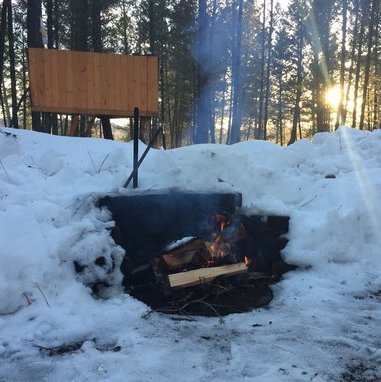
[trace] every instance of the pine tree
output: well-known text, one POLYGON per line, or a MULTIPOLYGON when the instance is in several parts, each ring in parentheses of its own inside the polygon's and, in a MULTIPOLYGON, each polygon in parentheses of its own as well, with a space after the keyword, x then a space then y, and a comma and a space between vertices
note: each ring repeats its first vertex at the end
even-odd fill
POLYGON ((331 83, 331 63, 332 59, 331 52, 331 31, 332 15, 334 0, 312 0, 312 7, 310 13, 308 24, 310 35, 311 46, 313 50, 313 57, 312 71, 314 79, 313 85, 316 96, 316 115, 317 131, 330 131, 330 111, 326 101, 326 93, 331 83))
POLYGON ((199 0, 198 3, 197 30, 197 90, 196 127, 194 137, 194 143, 208 143, 208 133, 211 127, 212 119, 210 91, 210 71, 211 69, 208 60, 209 49, 208 39, 209 27, 207 11, 207 4, 206 0, 199 0))
POLYGON ((233 114, 231 130, 231 134, 230 138, 229 143, 236 143, 240 141, 241 136, 241 132, 242 104, 242 93, 241 70, 242 48, 242 30, 243 4, 243 0, 238 0, 238 12, 236 22, 235 40, 235 44, 234 49, 232 53, 233 57, 232 66, 232 74, 233 110, 233 114))
MULTIPOLYGON (((41 0, 28 0, 27 17, 27 44, 29 48, 43 48, 42 36, 41 31, 41 21, 42 13, 41 4, 41 0)), ((41 121, 41 114, 37 112, 32 112, 32 129, 36 131, 43 132, 44 130, 41 121)))

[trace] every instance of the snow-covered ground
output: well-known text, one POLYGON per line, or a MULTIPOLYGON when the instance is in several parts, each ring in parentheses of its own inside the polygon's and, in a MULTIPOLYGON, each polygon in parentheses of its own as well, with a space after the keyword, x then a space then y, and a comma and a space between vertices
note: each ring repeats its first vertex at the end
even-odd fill
POLYGON ((222 324, 218 318, 198 318, 193 321, 181 321, 159 314, 143 315, 149 308, 121 291, 121 275, 111 264, 120 262, 124 252, 110 239, 110 215, 92 205, 98 195, 125 191, 120 188, 131 171, 132 144, 94 139, 57 137, 25 131, 0 129, 0 381, 302 381, 381 380, 381 131, 369 132, 340 128, 335 134, 317 134, 311 142, 303 140, 287 148, 261 141, 240 143, 232 146, 200 145, 167 151, 151 150, 140 170, 140 189, 152 189, 172 187, 190 190, 242 191, 244 209, 254 213, 291 215, 289 243, 283 252, 286 261, 299 265, 299 269, 286 274, 281 282, 272 287, 275 297, 269 306, 247 313, 227 316, 222 324), (86 286, 95 276, 115 285, 107 299, 94 299, 86 286), (83 259, 88 262, 100 256, 106 257, 106 266, 90 268, 80 277, 74 272, 73 259, 83 259), (41 349, 73 343, 83 344, 79 350, 62 355, 50 356, 41 349))

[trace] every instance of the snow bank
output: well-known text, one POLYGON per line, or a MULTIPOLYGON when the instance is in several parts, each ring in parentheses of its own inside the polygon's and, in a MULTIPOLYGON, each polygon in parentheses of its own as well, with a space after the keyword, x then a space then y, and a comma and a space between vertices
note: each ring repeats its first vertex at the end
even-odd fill
POLYGON ((55 296, 74 281, 73 260, 88 264, 80 281, 89 286, 94 279, 103 280, 112 285, 120 285, 121 276, 118 267, 124 253, 121 248, 116 247, 108 232, 112 225, 109 214, 94 208, 95 191, 117 189, 119 185, 113 178, 114 168, 123 167, 126 159, 122 150, 116 143, 110 151, 100 149, 100 141, 90 141, 92 152, 75 139, 65 138, 56 140, 46 135, 22 131, 2 130, 0 134, 0 149, 2 154, 0 174, 0 240, 2 244, 0 255, 2 266, 0 270, 0 314, 12 313, 28 303, 28 298, 33 299, 39 292, 38 288, 55 296), (91 266, 97 258, 102 256, 106 259, 103 267, 91 266))
POLYGON ((140 189, 178 188, 188 190, 238 191, 243 194, 243 210, 252 213, 291 215, 290 243, 283 252, 286 261, 300 266, 298 271, 287 274, 282 282, 274 286, 275 298, 270 308, 228 317, 223 328, 212 319, 200 319, 195 323, 184 323, 156 315, 147 321, 141 318, 145 306, 120 291, 121 275, 118 268, 124 252, 109 236, 113 223, 108 213, 95 207, 94 202, 99 195, 116 192, 129 192, 120 188, 132 169, 132 144, 81 138, 56 137, 27 131, 0 129, 0 349, 0 379, 17 380, 125 380, 127 369, 132 381, 161 380, 286 380, 334 380, 352 357, 378 359, 381 339, 372 332, 380 323, 380 305, 378 299, 370 300, 381 288, 381 237, 379 233, 381 214, 381 131, 363 132, 341 127, 335 134, 317 134, 312 141, 302 140, 287 148, 261 141, 240 143, 232 146, 216 145, 197 145, 169 151, 151 150, 140 168, 140 189), (77 339, 85 340, 83 353, 66 357, 52 363, 41 358, 34 344, 54 346, 77 339), (122 346, 122 354, 102 355, 94 346, 94 337, 122 346), (111 286, 108 300, 94 300, 89 287, 97 279, 111 286), (75 271, 73 261, 87 266, 80 276, 75 271), (104 259, 101 266, 94 263, 100 256, 104 259), (210 344, 201 339, 206 336, 211 337, 210 344), (337 352, 343 360, 337 363, 337 352), (18 367, 6 366, 10 362, 18 367))

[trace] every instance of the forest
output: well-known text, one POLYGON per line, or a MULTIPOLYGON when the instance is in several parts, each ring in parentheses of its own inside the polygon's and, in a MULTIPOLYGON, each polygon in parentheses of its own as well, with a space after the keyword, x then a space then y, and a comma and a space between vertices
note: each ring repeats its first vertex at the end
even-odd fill
MULTIPOLYGON (((362 130, 373 130, 381 127, 381 0, 375 0, 177 0, 22 0, 16 1, 2 0, 0 27, 0 89, 1 117, 5 126, 27 129, 59 135, 68 135, 71 116, 51 113, 31 113, 28 80, 27 47, 67 50, 104 52, 137 55, 155 55, 159 57, 159 116, 143 126, 148 130, 160 123, 166 132, 162 144, 166 149, 197 143, 234 143, 251 139, 269 140, 282 145, 289 145, 302 138, 309 138, 317 132, 331 132, 343 125, 362 130)), ((113 139, 112 124, 107 116, 102 116, 95 123, 92 135, 113 139)), ((92 116, 82 115, 80 127, 92 116)), ((131 122, 125 123, 127 140, 131 122)), ((83 136, 86 128, 79 128, 78 135, 83 136)))

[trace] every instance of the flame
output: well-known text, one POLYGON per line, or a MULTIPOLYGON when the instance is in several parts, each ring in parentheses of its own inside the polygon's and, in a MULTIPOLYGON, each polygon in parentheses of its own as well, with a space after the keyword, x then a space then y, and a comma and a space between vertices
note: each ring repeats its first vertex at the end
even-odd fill
POLYGON ((216 239, 210 244, 209 249, 212 259, 210 263, 214 264, 221 259, 225 257, 230 254, 231 247, 228 241, 223 237, 222 232, 228 227, 230 223, 227 217, 221 214, 217 214, 212 217, 212 220, 216 222, 218 226, 218 232, 214 235, 216 235, 216 239))

